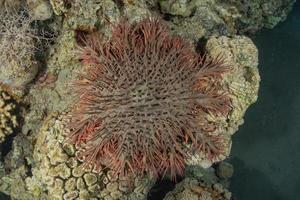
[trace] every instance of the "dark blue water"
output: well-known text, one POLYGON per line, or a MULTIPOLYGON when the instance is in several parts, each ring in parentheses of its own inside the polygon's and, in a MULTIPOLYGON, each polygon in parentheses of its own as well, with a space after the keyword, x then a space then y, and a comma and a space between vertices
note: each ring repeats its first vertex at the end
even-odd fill
POLYGON ((231 189, 238 200, 296 200, 300 199, 300 2, 297 3, 286 21, 280 24, 271 30, 264 30, 253 37, 254 42, 259 50, 261 84, 258 100, 256 104, 251 106, 246 115, 244 124, 233 138, 232 160, 235 167, 235 173, 232 182, 232 187, 231 189))

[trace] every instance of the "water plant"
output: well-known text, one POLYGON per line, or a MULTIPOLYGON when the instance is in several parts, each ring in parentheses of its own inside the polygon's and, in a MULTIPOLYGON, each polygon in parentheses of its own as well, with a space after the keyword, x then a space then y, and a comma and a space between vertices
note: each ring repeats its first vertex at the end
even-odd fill
POLYGON ((36 42, 39 38, 37 34, 38 33, 38 29, 32 26, 32 20, 28 13, 26 8, 19 11, 14 10, 0 9, 0 72, 0 83, 3 83, 15 88, 24 88, 27 84, 33 80, 38 71, 38 64, 35 58, 36 42))
POLYGON ((0 13, 1 20, 0 23, 0 51, 1 49, 0 58, 0 65, 11 68, 11 65, 16 65, 21 68, 28 68, 33 65, 34 52, 36 48, 35 46, 35 42, 38 38, 37 33, 37 29, 32 26, 32 19, 28 14, 26 9, 19 12, 15 11, 1 10, 0 13))

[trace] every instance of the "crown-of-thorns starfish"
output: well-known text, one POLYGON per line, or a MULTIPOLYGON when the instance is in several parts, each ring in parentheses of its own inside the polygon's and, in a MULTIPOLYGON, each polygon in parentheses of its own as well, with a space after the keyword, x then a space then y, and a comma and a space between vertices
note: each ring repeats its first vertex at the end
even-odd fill
POLYGON ((222 79, 222 75, 229 70, 222 57, 212 58, 196 53, 191 43, 177 36, 170 35, 168 27, 158 20, 147 19, 132 25, 125 21, 114 27, 110 41, 102 42, 98 36, 86 37, 81 50, 81 58, 83 65, 89 66, 87 72, 82 73, 74 88, 78 100, 70 114, 71 120, 68 126, 71 130, 70 139, 80 147, 80 157, 87 164, 91 164, 99 168, 104 166, 114 170, 116 174, 126 176, 130 174, 140 175, 147 172, 160 176, 170 173, 171 177, 183 174, 186 160, 191 153, 202 152, 207 159, 212 159, 224 153, 225 149, 222 138, 209 134, 214 126, 205 119, 206 114, 221 115, 227 115, 230 109, 230 100, 219 84, 222 79))

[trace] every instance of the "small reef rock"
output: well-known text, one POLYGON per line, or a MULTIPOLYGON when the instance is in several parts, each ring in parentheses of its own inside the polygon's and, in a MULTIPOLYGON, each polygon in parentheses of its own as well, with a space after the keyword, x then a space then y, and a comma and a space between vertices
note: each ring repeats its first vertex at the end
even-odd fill
MULTIPOLYGON (((232 196, 230 191, 226 188, 228 187, 227 181, 232 177, 230 176, 225 179, 221 179, 217 177, 214 169, 212 168, 204 169, 198 166, 189 166, 186 170, 185 177, 182 181, 177 184, 173 190, 167 193, 163 200, 222 200, 230 200, 232 196)), ((231 164, 224 162, 220 162, 227 166, 231 164)))
POLYGON ((201 182, 191 178, 185 178, 183 181, 176 185, 176 189, 172 192, 168 193, 164 200, 188 200, 186 199, 193 200, 230 200, 231 198, 231 193, 220 184, 212 184, 214 185, 205 184, 201 182))
POLYGON ((192 154, 186 162, 186 169, 184 179, 176 185, 175 189, 166 195, 165 200, 202 199, 200 200, 232 199, 227 189, 233 170, 231 164, 220 162, 230 155, 231 137, 242 123, 244 115, 249 106, 257 100, 260 79, 258 68, 258 50, 250 39, 242 34, 254 33, 262 28, 271 28, 284 19, 296 0, 253 0, 247 1, 225 0, 140 0, 23 0, 0 0, 0 10, 0 84, 0 146, 10 139, 9 145, 5 145, 5 150, 1 147, 0 174, 0 191, 17 200, 42 199, 59 199, 142 200, 146 198, 156 179, 148 175, 128 181, 112 176, 113 172, 108 169, 95 169, 84 167, 82 162, 76 155, 77 150, 76 146, 69 144, 66 137, 67 131, 65 127, 66 120, 63 113, 69 109, 73 102, 72 82, 78 79, 78 73, 83 69, 77 52, 81 33, 101 32, 104 40, 110 37, 112 27, 122 20, 133 22, 148 18, 159 18, 171 28, 173 34, 185 37, 206 52, 208 56, 215 57, 222 54, 232 71, 226 75, 221 85, 231 98, 232 110, 227 117, 207 117, 209 122, 221 124, 213 133, 224 138, 226 150, 225 154, 213 160, 206 160, 202 154, 192 154), (37 32, 31 24, 42 20, 47 25, 58 32, 52 43, 39 64, 36 58, 36 37, 32 37, 37 32), (22 102, 29 106, 23 120, 19 116, 24 113, 19 112, 19 99, 15 97, 21 87, 28 91, 22 94, 22 102), (20 16, 7 11, 19 8, 26 1, 31 18, 27 14, 20 16))
POLYGON ((230 163, 226 162, 221 162, 217 165, 216 172, 217 176, 222 179, 228 179, 232 177, 234 172, 233 166, 230 163))

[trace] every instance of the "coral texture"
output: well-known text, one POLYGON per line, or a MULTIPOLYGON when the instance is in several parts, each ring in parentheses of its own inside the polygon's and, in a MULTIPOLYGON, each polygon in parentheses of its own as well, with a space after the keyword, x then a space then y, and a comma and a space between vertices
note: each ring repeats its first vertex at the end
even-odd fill
MULTIPOLYGON (((99 172, 95 169, 83 167, 83 163, 75 157, 77 150, 75 145, 65 143, 67 132, 65 118, 65 116, 61 114, 52 114, 45 122, 40 130, 39 137, 35 146, 34 157, 36 165, 32 170, 32 176, 25 179, 26 184, 25 189, 27 190, 26 194, 32 194, 34 198, 16 198, 19 199, 38 199, 69 200, 73 199, 88 200, 143 200, 147 198, 147 193, 156 180, 152 177, 148 176, 134 178, 130 185, 127 180, 123 180, 117 177, 112 176, 112 170, 103 170, 99 172)), ((1 189, 1 178, 0 180, 0 191, 1 189)))
POLYGON ((263 28, 272 28, 281 21, 285 20, 287 15, 291 10, 296 0, 251 0, 247 1, 227 0, 158 0, 160 10, 169 16, 171 26, 174 31, 183 36, 197 41, 198 39, 203 37, 208 38, 212 36, 220 36, 224 35, 231 36, 237 34, 254 33, 263 28))
POLYGON ((17 103, 11 95, 7 92, 1 89, 1 84, 0 87, 0 143, 2 143, 9 134, 10 136, 17 127, 18 127, 19 123, 17 117, 18 105, 17 103))
POLYGON ((38 30, 32 26, 32 19, 28 15, 27 10, 23 10, 19 12, 13 11, 1 11, 0 14, 1 21, 0 22, 0 72, 1 70, 0 78, 0 82, 16 87, 24 86, 25 84, 30 82, 35 76, 38 69, 37 64, 35 60, 34 55, 36 49, 35 42, 39 38, 37 35, 38 30))
POLYGON ((34 20, 46 20, 52 18, 53 14, 53 12, 52 8, 50 4, 47 0, 27 0, 27 4, 29 9, 29 12, 31 16, 34 20))
POLYGON ((178 184, 177 184, 175 189, 167 194, 164 200, 188 200, 186 199, 193 200, 230 200, 231 198, 231 193, 219 183, 215 184, 205 184, 205 183, 194 178, 187 178, 178 184))
POLYGON ((20 8, 22 6, 23 2, 22 0, 0 0, 0 12, 2 12, 4 10, 12 10, 16 9, 16 10, 20 8))
POLYGON ((173 178, 178 174, 182 174, 188 155, 193 152, 202 152, 208 160, 212 160, 224 152, 223 140, 220 136, 209 134, 219 125, 208 123, 205 116, 209 114, 226 116, 230 110, 230 100, 219 84, 222 79, 224 73, 230 70, 221 56, 213 58, 194 52, 193 45, 179 37, 170 35, 167 27, 157 20, 147 19, 132 25, 124 21, 115 27, 110 40, 104 43, 95 35, 85 39, 81 52, 82 63, 87 68, 86 72, 82 73, 79 81, 74 83, 77 100, 70 115, 72 119, 68 127, 72 130, 69 138, 81 148, 81 153, 77 156, 88 164, 92 164, 100 168, 104 166, 110 168, 117 174, 123 175, 150 172, 155 175, 165 175, 168 171, 173 178))

